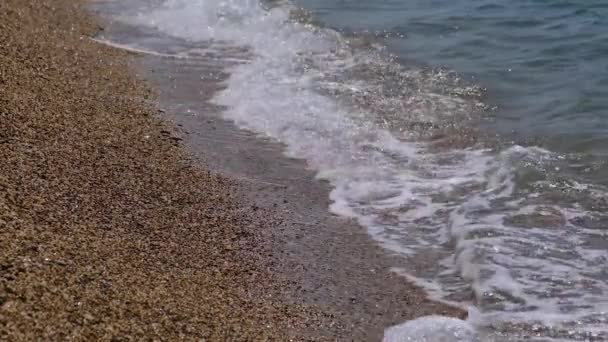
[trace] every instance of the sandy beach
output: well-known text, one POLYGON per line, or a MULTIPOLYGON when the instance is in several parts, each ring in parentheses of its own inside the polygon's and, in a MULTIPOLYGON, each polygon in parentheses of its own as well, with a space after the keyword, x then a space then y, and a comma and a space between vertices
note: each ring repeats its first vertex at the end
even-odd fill
POLYGON ((159 57, 137 57, 93 41, 105 24, 90 15, 80 0, 6 0, 0 3, 0 340, 142 340, 379 340, 385 327, 423 315, 438 314, 463 317, 463 311, 429 301, 420 290, 388 270, 395 264, 355 223, 327 213, 327 186, 315 179, 302 162, 282 158, 279 147, 242 132, 213 116, 213 110, 205 105, 186 70, 159 57), (209 112, 194 119, 171 110, 177 96, 195 101, 209 112), (214 143, 221 135, 229 144, 214 143), (287 178, 285 167, 293 170, 287 178))
POLYGON ((124 63, 125 55, 88 40, 99 29, 77 1, 4 1, 0 6, 1 130, 1 217, 0 340, 129 338, 192 339, 282 339, 291 320, 301 313, 294 307, 283 307, 260 297, 250 298, 255 286, 272 287, 255 257, 264 253, 265 244, 257 239, 264 222, 255 221, 235 204, 231 181, 190 165, 168 132, 169 128, 152 115, 154 109, 146 104, 149 93, 124 63), (246 248, 247 259, 240 255, 246 248))

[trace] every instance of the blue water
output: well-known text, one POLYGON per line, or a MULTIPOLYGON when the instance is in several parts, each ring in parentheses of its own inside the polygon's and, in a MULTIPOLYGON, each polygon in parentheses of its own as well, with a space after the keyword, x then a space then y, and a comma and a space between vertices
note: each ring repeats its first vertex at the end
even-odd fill
POLYGON ((608 2, 596 0, 585 1, 523 0, 429 0, 297 0, 298 4, 310 10, 314 19, 330 27, 346 33, 361 32, 380 33, 387 37, 384 42, 392 53, 397 54, 403 61, 447 68, 462 74, 465 78, 488 89, 486 102, 498 108, 487 115, 492 119, 488 124, 488 128, 518 142, 531 141, 561 152, 582 152, 602 156, 608 154, 608 2))

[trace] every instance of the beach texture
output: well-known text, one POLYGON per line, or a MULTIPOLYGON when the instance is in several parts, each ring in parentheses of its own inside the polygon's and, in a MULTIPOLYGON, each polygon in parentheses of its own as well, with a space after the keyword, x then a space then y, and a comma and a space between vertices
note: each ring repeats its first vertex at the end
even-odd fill
POLYGON ((2 0, 0 4, 0 340, 130 339, 285 340, 287 331, 292 331, 296 323, 315 326, 316 313, 294 305, 286 306, 273 301, 271 295, 276 286, 265 270, 264 257, 268 250, 263 231, 266 222, 236 204, 231 181, 191 165, 168 127, 157 118, 149 100, 151 94, 134 76, 123 53, 98 44, 88 39, 100 28, 85 11, 81 2, 65 0, 2 0))

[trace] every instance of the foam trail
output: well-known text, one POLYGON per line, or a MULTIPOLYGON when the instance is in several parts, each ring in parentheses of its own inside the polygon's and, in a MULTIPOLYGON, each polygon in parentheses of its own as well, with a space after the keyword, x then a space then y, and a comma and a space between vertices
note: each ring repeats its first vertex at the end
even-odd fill
POLYGON ((382 342, 478 342, 479 340, 473 328, 466 322, 455 318, 440 316, 426 316, 386 329, 382 342))
POLYGON ((90 39, 95 42, 101 44, 118 49, 138 54, 149 55, 160 57, 180 59, 190 59, 191 57, 181 55, 177 54, 168 54, 150 50, 138 48, 127 44, 122 44, 103 39, 91 38, 90 39))

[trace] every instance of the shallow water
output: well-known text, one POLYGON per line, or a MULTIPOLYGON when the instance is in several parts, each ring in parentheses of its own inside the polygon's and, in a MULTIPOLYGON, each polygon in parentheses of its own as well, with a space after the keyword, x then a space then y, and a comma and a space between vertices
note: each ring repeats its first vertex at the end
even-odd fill
MULTIPOLYGON (((286 155, 307 160, 307 165, 332 185, 330 211, 357 220, 380 245, 403 259, 403 267, 393 270, 425 287, 433 298, 471 307, 469 323, 477 327, 486 340, 556 339, 577 340, 601 340, 607 338, 608 287, 606 213, 605 167, 601 146, 594 143, 604 138, 599 125, 581 124, 580 134, 595 142, 583 151, 580 143, 554 143, 564 133, 549 119, 556 115, 542 110, 548 93, 532 101, 532 89, 554 89, 557 82, 540 77, 524 82, 516 72, 527 63, 501 70, 506 54, 481 44, 505 45, 480 33, 492 30, 459 21, 457 32, 467 33, 450 40, 448 18, 464 16, 469 5, 453 3, 447 8, 404 2, 368 2, 365 7, 354 2, 302 2, 314 11, 312 16, 285 1, 220 0, 169 0, 165 1, 133 1, 118 12, 120 21, 137 29, 155 31, 154 38, 131 42, 125 47, 172 58, 206 58, 220 64, 230 75, 213 102, 224 110, 223 116, 241 127, 286 144, 286 155), (176 42, 187 41, 192 50, 158 51, 155 41, 159 36, 176 42), (385 30, 389 40, 360 30, 385 30), (466 53, 477 53, 480 61, 476 70, 466 53), (548 140, 544 143, 525 144, 525 140, 548 140), (517 128, 515 144, 509 131, 517 128), (409 265, 427 265, 417 270, 409 265)), ((578 96, 560 82, 561 101, 578 96)), ((602 111, 577 115, 579 121, 601 117, 602 111)), ((479 13, 492 12, 495 5, 477 6, 479 13)), ((497 21, 506 21, 510 12, 505 10, 497 21)), ((517 38, 511 44, 525 46, 525 39, 517 38)), ((587 78, 594 82, 602 76, 594 74, 587 78)), ((514 5, 527 8, 522 0, 514 5)), ((508 53, 526 55, 523 50, 508 53)), ((490 20, 475 20, 480 25, 490 20)))

